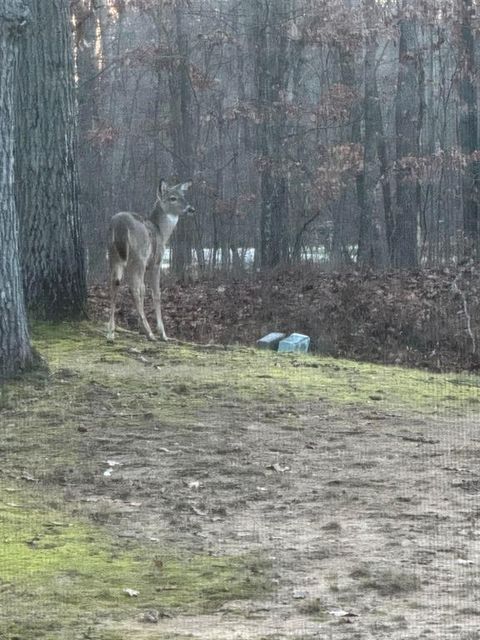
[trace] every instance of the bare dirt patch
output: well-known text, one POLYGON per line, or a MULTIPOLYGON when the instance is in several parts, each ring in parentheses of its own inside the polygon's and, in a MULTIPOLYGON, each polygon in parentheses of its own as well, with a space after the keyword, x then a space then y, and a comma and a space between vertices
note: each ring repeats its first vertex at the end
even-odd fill
POLYGON ((135 451, 116 433, 114 446, 106 446, 103 454, 120 458, 122 465, 108 489, 108 500, 120 499, 126 487, 135 487, 134 496, 143 506, 122 514, 115 527, 120 534, 173 538, 188 548, 221 555, 260 551, 270 562, 275 590, 261 600, 228 602, 208 616, 176 616, 160 619, 153 629, 137 621, 122 624, 122 629, 133 633, 132 637, 166 637, 170 634, 201 638, 376 638, 463 637, 480 626, 475 593, 480 558, 473 482, 480 472, 470 453, 478 447, 477 425, 468 420, 422 419, 330 409, 319 403, 297 413, 293 424, 279 416, 265 420, 258 409, 222 412, 217 409, 202 412, 190 431, 160 430, 161 439, 149 437, 147 428, 135 451))

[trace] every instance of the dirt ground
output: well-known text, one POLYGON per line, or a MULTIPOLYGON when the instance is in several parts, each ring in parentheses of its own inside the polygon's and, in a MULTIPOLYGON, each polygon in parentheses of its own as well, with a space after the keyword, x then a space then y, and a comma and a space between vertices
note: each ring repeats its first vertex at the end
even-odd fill
POLYGON ((372 411, 334 410, 321 403, 296 408, 294 429, 279 413, 266 416, 260 410, 230 407, 223 411, 214 406, 201 412, 191 429, 136 432, 134 438, 118 430, 103 431, 103 453, 121 463, 110 486, 96 486, 89 493, 102 509, 121 500, 126 487, 135 486, 135 499, 141 502, 140 507, 123 511, 118 523, 118 535, 171 538, 190 549, 229 555, 261 550, 271 562, 275 590, 261 601, 232 601, 211 615, 167 617, 149 628, 143 623, 123 623, 135 638, 163 638, 170 634, 201 639, 324 638, 339 640, 346 638, 480 638, 479 568, 480 558, 480 530, 477 523, 480 482, 478 420, 421 419, 372 411))
MULTIPOLYGON (((79 355, 74 349, 50 356, 56 384, 64 385, 63 424, 70 415, 77 440, 55 441, 55 447, 73 446, 77 463, 43 469, 40 484, 62 490, 65 501, 123 544, 151 542, 213 557, 249 555, 262 559, 250 569, 264 575, 269 585, 260 598, 227 598, 215 610, 199 613, 153 606, 151 614, 142 609, 122 619, 102 620, 99 635, 79 631, 75 638, 243 640, 288 639, 376 639, 403 640, 423 638, 473 640, 480 637, 480 536, 478 495, 480 491, 478 377, 446 379, 423 373, 412 384, 431 396, 424 407, 394 399, 395 387, 386 377, 397 370, 335 363, 312 357, 282 359, 277 355, 200 350, 148 345, 141 338, 129 337, 104 355, 97 348, 79 355), (144 393, 136 390, 135 404, 127 404, 127 390, 134 380, 145 385, 144 393), (352 395, 349 401, 334 395, 347 378, 352 395), (468 401, 451 394, 468 386, 468 401), (373 389, 362 386, 367 378, 373 389)), ((18 406, 5 410, 3 417, 14 428, 18 406)), ((151 560, 162 574, 161 554, 151 560)), ((45 634, 48 640, 64 637, 45 634)))

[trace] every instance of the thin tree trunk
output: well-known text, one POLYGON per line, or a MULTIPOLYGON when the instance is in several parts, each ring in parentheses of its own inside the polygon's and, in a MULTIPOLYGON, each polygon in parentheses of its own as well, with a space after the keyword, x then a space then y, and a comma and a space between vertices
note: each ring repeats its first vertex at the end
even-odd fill
POLYGON ((393 258, 395 267, 411 268, 417 266, 418 261, 417 238, 417 226, 419 207, 419 185, 415 170, 410 165, 411 159, 417 157, 419 152, 419 137, 421 126, 422 104, 420 97, 420 74, 422 73, 420 47, 418 42, 416 20, 413 16, 402 19, 400 26, 398 83, 395 104, 396 146, 397 205, 393 235, 393 258))
POLYGON ((375 121, 377 144, 377 151, 380 167, 380 177, 383 199, 385 226, 385 233, 388 251, 388 261, 391 265, 393 258, 393 231, 394 227, 391 183, 390 178, 390 171, 388 155, 388 149, 383 120, 381 102, 378 90, 377 78, 375 73, 373 92, 374 99, 371 104, 372 112, 372 117, 375 121))
MULTIPOLYGON (((360 92, 356 71, 355 53, 346 41, 339 48, 339 58, 341 79, 343 84, 358 95, 351 106, 349 116, 351 123, 350 129, 347 133, 348 137, 347 141, 356 144, 362 144, 362 134, 361 130, 363 103, 360 92)), ((337 267, 345 266, 347 259, 345 246, 348 242, 345 232, 348 228, 347 219, 356 214, 356 210, 348 212, 343 206, 334 208, 332 239, 332 263, 337 267)), ((359 244, 359 255, 363 250, 362 244, 364 241, 364 224, 362 216, 365 209, 365 172, 359 172, 355 178, 355 190, 357 206, 360 213, 359 244)))
POLYGON ((78 122, 79 140, 78 163, 80 182, 79 204, 89 252, 88 257, 88 269, 90 275, 101 276, 105 269, 106 222, 105 217, 106 204, 105 197, 105 182, 103 174, 102 145, 96 132, 100 124, 99 109, 99 91, 98 82, 99 62, 97 45, 98 31, 98 14, 100 10, 100 0, 78 0, 72 7, 76 21, 76 70, 78 78, 78 122))
MULTIPOLYGON (((384 226, 381 222, 377 204, 375 200, 375 191, 378 180, 377 155, 377 112, 376 105, 378 98, 376 94, 376 61, 377 41, 375 28, 371 27, 367 38, 365 58, 365 127, 364 150, 363 191, 361 202, 358 254, 358 264, 367 265, 374 268, 384 268, 387 263, 386 244, 384 240, 384 226)), ((367 7, 367 12, 372 10, 367 7)))
POLYGON ((459 120, 459 141, 462 152, 467 156, 467 163, 462 175, 463 213, 463 224, 465 243, 465 252, 467 256, 480 257, 480 234, 478 193, 480 181, 480 163, 470 156, 478 149, 478 128, 477 95, 475 80, 476 69, 475 64, 475 46, 472 23, 472 0, 461 0, 462 10, 462 19, 460 27, 461 34, 460 41, 460 56, 461 64, 459 86, 460 109, 459 120))
MULTIPOLYGON (((193 126, 191 110, 192 94, 189 71, 189 54, 188 35, 185 29, 183 11, 181 5, 177 4, 174 9, 176 48, 178 59, 178 64, 171 72, 169 77, 171 125, 171 133, 174 152, 174 165, 176 176, 179 182, 191 179, 193 174, 193 126)), ((185 217, 181 217, 178 223, 171 243, 172 251, 172 269, 177 274, 182 274, 192 262, 193 236, 193 219, 185 217)))

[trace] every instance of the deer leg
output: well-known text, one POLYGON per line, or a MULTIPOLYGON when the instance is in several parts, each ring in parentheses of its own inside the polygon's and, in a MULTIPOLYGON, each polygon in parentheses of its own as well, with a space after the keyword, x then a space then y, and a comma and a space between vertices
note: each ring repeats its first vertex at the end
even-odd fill
POLYGON ((160 268, 154 268, 151 273, 150 280, 150 284, 152 291, 152 295, 156 317, 157 330, 161 337, 164 342, 168 340, 164 327, 161 310, 161 302, 160 279, 160 268))
POLYGON ((139 315, 145 332, 146 332, 148 339, 154 341, 156 339, 147 320, 144 309, 145 285, 143 275, 133 274, 130 283, 130 288, 136 310, 139 315))
POLYGON ((115 259, 115 255, 111 256, 114 249, 109 249, 110 275, 110 309, 109 320, 107 328, 107 341, 113 341, 115 337, 115 320, 116 304, 121 281, 123 276, 124 269, 122 264, 118 263, 115 259))
POLYGON ((110 312, 108 325, 107 332, 107 341, 113 341, 115 337, 115 317, 116 303, 119 289, 120 281, 116 278, 112 278, 110 285, 110 312))

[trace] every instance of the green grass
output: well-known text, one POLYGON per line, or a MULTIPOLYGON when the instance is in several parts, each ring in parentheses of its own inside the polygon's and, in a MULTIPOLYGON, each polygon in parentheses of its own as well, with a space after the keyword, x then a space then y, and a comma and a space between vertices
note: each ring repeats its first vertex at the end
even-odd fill
POLYGON ((80 630, 86 630, 105 620, 135 619, 140 613, 152 608, 167 611, 207 612, 215 609, 227 600, 258 596, 270 589, 267 564, 254 556, 218 557, 200 554, 188 555, 171 548, 114 541, 107 533, 59 509, 37 506, 43 495, 0 486, 0 591, 2 598, 0 613, 0 638, 20 638, 24 640, 77 638, 80 630), (138 591, 138 596, 129 596, 123 589, 138 591), (162 558, 158 568, 153 559, 162 558))
POLYGON ((464 410, 466 405, 477 411, 480 406, 480 376, 460 374, 438 374, 406 368, 348 361, 310 355, 280 354, 248 348, 213 349, 185 345, 148 343, 141 336, 123 335, 112 345, 107 344, 99 328, 87 324, 54 326, 43 324, 36 326, 34 333, 35 344, 54 370, 70 367, 79 372, 82 382, 95 380, 120 394, 125 391, 138 394, 142 400, 156 394, 158 400, 176 398, 176 403, 192 415, 200 407, 213 401, 256 402, 265 404, 326 401, 332 404, 433 413, 448 410, 464 410))
POLYGON ((291 413, 291 421, 295 427, 295 408, 319 402, 334 406, 356 410, 447 416, 478 412, 480 407, 479 377, 473 375, 437 374, 404 368, 346 361, 307 355, 280 354, 245 348, 222 349, 173 344, 150 344, 140 336, 122 334, 115 344, 108 344, 99 328, 84 322, 78 325, 37 324, 33 331, 35 345, 49 363, 50 375, 41 373, 5 386, 0 397, 0 416, 2 423, 2 446, 8 453, 7 465, 27 470, 38 480, 46 480, 70 467, 74 468, 82 438, 81 430, 100 427, 133 430, 155 421, 176 430, 189 429, 202 412, 224 413, 230 409, 261 411, 267 414, 281 411, 286 427, 291 413))

